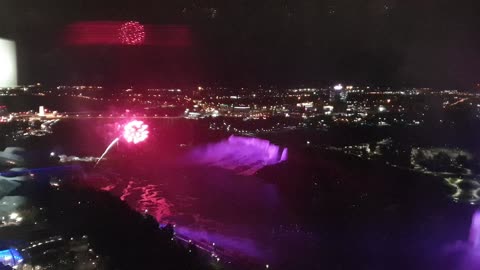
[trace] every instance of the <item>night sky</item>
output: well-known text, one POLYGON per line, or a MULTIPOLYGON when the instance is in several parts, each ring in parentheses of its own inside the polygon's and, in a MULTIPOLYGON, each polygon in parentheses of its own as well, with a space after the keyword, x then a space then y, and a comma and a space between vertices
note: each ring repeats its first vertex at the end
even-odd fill
POLYGON ((114 1, 68 0, 1 0, 0 5, 0 36, 16 40, 19 54, 19 83, 43 82, 54 85, 65 83, 99 83, 109 85, 183 85, 216 82, 235 85, 262 84, 288 85, 309 84, 326 84, 340 82, 386 86, 452 87, 469 88, 480 80, 480 3, 475 1, 431 0, 295 0, 196 1, 186 0, 164 1, 118 0, 114 1), (73 23, 91 21, 123 21, 134 20, 146 25, 181 25, 191 30, 193 40, 188 48, 176 48, 161 46, 70 46, 63 42, 66 26, 73 23))

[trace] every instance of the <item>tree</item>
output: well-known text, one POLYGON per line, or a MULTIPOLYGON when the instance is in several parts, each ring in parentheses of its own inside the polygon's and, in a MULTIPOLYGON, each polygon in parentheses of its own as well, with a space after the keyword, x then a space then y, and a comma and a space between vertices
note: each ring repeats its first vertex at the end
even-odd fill
POLYGON ((423 162, 427 159, 424 153, 422 152, 424 151, 417 151, 416 155, 415 156, 415 160, 418 162, 423 162))
POLYGON ((424 167, 428 167, 428 160, 423 151, 417 151, 416 156, 415 154, 415 159, 416 163, 424 167))
POLYGON ((451 166, 451 160, 448 154, 444 152, 440 152, 433 156, 432 164, 433 168, 437 171, 447 171, 451 166))
POLYGON ((466 167, 468 166, 468 160, 466 156, 461 154, 456 157, 455 161, 459 166, 466 167))
POLYGON ((369 144, 369 148, 370 152, 375 152, 377 147, 377 142, 370 142, 369 144))
POLYGON ((170 224, 168 224, 162 228, 162 231, 161 229, 163 235, 167 238, 172 238, 174 235, 174 229, 173 225, 169 223, 170 224))

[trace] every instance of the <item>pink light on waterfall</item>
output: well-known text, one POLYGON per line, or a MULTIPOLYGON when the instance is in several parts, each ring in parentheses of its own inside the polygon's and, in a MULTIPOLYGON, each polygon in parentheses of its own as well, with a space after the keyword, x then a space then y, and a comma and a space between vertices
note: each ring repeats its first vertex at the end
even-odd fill
POLYGON ((129 143, 132 143, 136 144, 145 140, 148 138, 149 131, 148 130, 148 125, 144 124, 144 121, 134 120, 125 125, 124 128, 123 138, 129 143))

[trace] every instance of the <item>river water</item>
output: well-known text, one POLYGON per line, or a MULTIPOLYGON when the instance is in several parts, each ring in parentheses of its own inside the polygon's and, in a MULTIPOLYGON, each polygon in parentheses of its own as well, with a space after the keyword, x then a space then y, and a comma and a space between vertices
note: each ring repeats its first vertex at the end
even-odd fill
MULTIPOLYGON (((110 192, 140 212, 152 215, 161 223, 174 223, 179 234, 186 238, 217 247, 226 254, 283 269, 321 269, 325 267, 343 269, 424 269, 442 265, 446 257, 442 250, 446 246, 467 238, 472 206, 451 203, 448 192, 440 179, 391 168, 374 162, 358 160, 328 153, 316 153, 313 148, 302 152, 291 152, 288 163, 268 166, 254 175, 240 175, 234 170, 205 165, 195 165, 183 158, 190 151, 209 142, 216 142, 228 136, 210 137, 200 122, 173 121, 150 122, 150 138, 143 144, 133 146, 121 142, 109 153, 96 170, 89 170, 84 184, 110 192)), ((116 135, 115 122, 77 120, 59 124, 54 133, 43 145, 46 151, 54 150, 60 154, 98 156, 116 135)))
POLYGON ((153 216, 161 223, 171 223, 176 224, 176 231, 183 236, 191 239, 209 244, 213 243, 226 252, 240 256, 245 256, 256 260, 268 262, 275 259, 274 231, 279 224, 290 223, 288 212, 278 193, 276 187, 254 176, 241 176, 225 169, 190 166, 177 166, 161 164, 139 164, 134 162, 129 164, 137 169, 143 166, 148 167, 148 177, 140 170, 133 174, 130 169, 109 171, 94 175, 88 178, 89 184, 97 188, 111 192, 140 212, 147 213, 153 216))
MULTIPOLYGON (((246 175, 233 170, 196 163, 189 154, 203 148, 208 142, 213 143, 228 139, 225 135, 222 137, 208 136, 201 122, 194 125, 182 120, 172 122, 162 120, 150 123, 150 136, 146 142, 136 145, 130 145, 122 141, 109 152, 96 170, 89 170, 84 184, 109 192, 127 203, 136 210, 153 216, 162 224, 171 223, 175 224, 177 233, 183 237, 210 246, 215 242, 216 249, 227 255, 259 263, 272 265, 287 258, 283 254, 289 254, 293 260, 295 253, 308 255, 315 251, 308 243, 313 243, 314 234, 305 231, 278 190, 278 186, 254 175, 246 175), (294 252, 290 249, 294 245, 298 246, 294 252)), ((47 152, 53 151, 57 154, 84 156, 99 156, 110 140, 116 136, 117 128, 115 122, 92 120, 68 120, 59 123, 54 129, 54 134, 42 144, 47 152)), ((227 151, 228 156, 219 163, 234 162, 253 164, 256 170, 249 170, 243 166, 241 172, 246 170, 254 172, 262 167, 257 161, 246 158, 244 153, 237 161, 232 156, 236 150, 227 151)))

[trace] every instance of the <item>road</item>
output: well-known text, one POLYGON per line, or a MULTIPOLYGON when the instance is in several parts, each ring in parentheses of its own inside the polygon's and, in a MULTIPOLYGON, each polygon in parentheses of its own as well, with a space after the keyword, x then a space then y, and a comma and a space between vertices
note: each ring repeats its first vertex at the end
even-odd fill
POLYGON ((49 114, 44 116, 40 116, 36 114, 30 114, 18 115, 14 117, 17 119, 42 120, 50 120, 73 119, 116 119, 114 120, 123 119, 133 119, 131 118, 140 119, 182 119, 186 117, 182 116, 161 116, 155 115, 151 116, 147 115, 127 115, 129 116, 121 115, 118 116, 114 115, 90 114, 82 113, 72 113, 70 114, 62 113, 57 115, 49 114))

